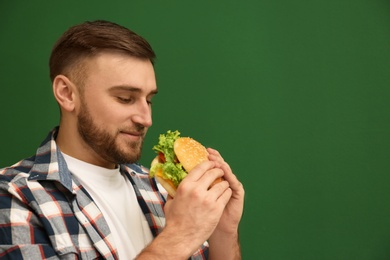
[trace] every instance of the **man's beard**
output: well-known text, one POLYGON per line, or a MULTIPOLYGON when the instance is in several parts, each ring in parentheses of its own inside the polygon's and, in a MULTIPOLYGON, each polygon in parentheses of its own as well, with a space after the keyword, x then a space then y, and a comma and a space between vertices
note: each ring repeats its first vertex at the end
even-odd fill
MULTIPOLYGON (((78 116, 78 131, 80 135, 85 142, 89 146, 100 156, 105 160, 116 164, 133 163, 139 161, 141 155, 142 145, 145 137, 140 138, 140 141, 136 142, 131 142, 123 143, 123 149, 120 148, 119 144, 115 143, 120 132, 120 129, 113 135, 96 125, 91 116, 89 112, 85 103, 83 102, 80 113, 78 116)), ((141 125, 135 125, 132 130, 139 132, 145 132, 145 127, 141 125)))

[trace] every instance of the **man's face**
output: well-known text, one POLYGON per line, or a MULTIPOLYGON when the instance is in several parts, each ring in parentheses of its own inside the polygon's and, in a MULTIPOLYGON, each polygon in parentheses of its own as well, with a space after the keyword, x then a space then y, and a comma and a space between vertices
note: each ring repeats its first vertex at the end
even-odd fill
POLYGON ((98 160, 109 163, 132 163, 138 161, 140 157, 144 138, 148 129, 152 125, 151 110, 151 100, 157 91, 154 70, 150 60, 142 60, 121 54, 115 53, 104 53, 87 62, 87 77, 81 91, 79 112, 77 116, 78 131, 87 149, 94 153, 98 160))

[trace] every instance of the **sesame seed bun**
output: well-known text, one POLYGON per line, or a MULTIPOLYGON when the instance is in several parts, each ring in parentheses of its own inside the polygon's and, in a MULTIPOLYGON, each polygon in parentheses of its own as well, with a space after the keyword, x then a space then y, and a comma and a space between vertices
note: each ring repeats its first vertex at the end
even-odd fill
POLYGON ((187 172, 189 172, 195 167, 199 164, 205 161, 208 161, 208 153, 205 147, 201 144, 195 140, 189 137, 181 137, 176 140, 174 144, 174 151, 179 161, 187 172))

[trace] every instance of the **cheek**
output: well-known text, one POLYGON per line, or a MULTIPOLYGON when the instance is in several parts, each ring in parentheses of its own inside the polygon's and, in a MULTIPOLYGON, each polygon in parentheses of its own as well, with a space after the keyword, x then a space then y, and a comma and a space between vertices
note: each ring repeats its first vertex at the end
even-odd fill
POLYGON ((93 121, 96 125, 108 125, 110 122, 115 121, 115 117, 116 115, 115 110, 111 107, 109 106, 107 102, 104 102, 100 99, 98 97, 90 96, 87 100, 83 100, 85 101, 81 108, 88 112, 93 121))
POLYGON ((115 131, 122 126, 128 121, 128 115, 127 111, 122 108, 122 110, 121 108, 115 105, 102 104, 98 105, 94 105, 93 107, 94 111, 93 112, 91 111, 95 120, 99 125, 104 126, 107 130, 111 129, 111 130, 115 131))
POLYGON ((109 96, 103 94, 95 92, 96 93, 90 93, 84 101, 85 106, 96 125, 103 126, 107 128, 108 131, 111 127, 113 131, 114 130, 121 126, 128 120, 129 116, 129 108, 125 108, 120 104, 114 100, 109 96))

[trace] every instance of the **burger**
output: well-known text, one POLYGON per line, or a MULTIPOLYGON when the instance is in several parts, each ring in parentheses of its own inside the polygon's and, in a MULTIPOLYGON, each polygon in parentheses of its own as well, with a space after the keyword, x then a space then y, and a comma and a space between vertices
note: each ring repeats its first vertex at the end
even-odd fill
POLYGON ((175 196, 177 188, 181 182, 194 167, 205 161, 208 161, 208 151, 202 144, 190 137, 181 137, 180 132, 168 130, 166 134, 160 134, 158 144, 152 148, 158 155, 152 160, 150 171, 150 177, 155 177, 157 181, 161 184, 171 197, 175 196))

